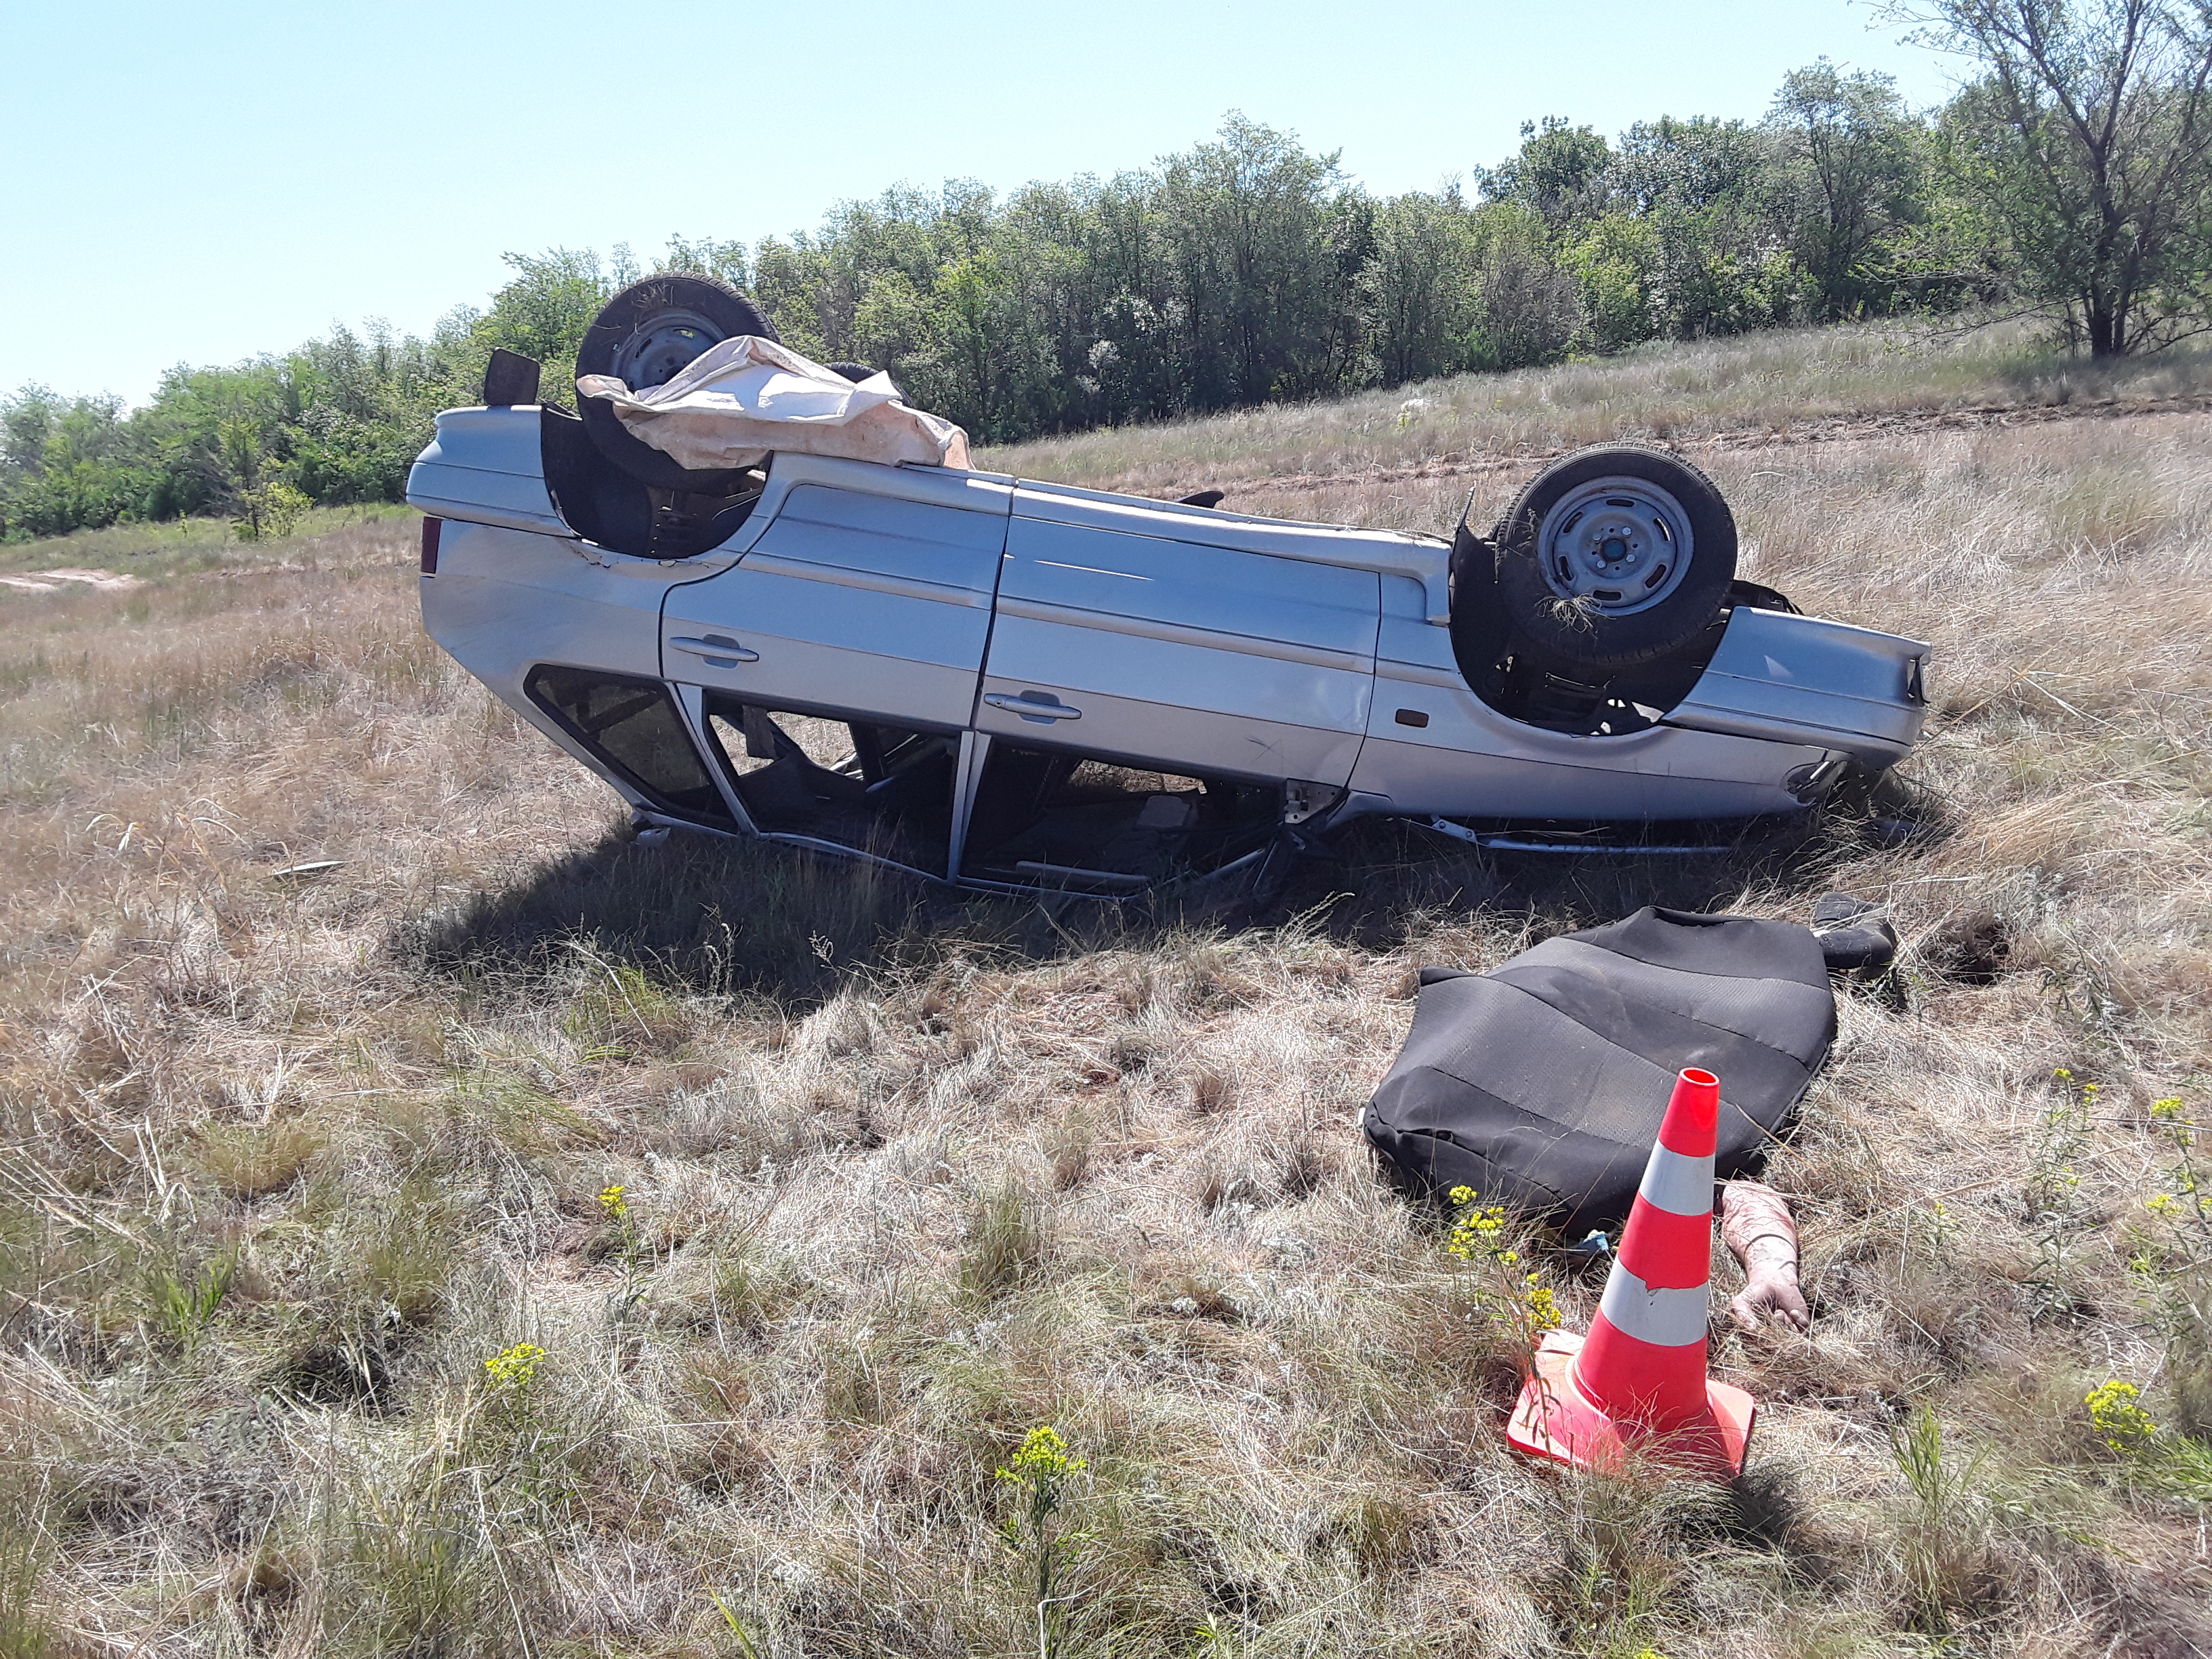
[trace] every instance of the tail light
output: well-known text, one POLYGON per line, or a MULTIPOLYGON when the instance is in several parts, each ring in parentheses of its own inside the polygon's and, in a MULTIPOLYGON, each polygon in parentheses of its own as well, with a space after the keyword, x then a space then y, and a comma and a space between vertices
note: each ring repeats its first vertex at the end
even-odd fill
POLYGON ((422 521, 421 534, 420 567, 422 574, 426 576, 436 574, 442 521, 440 518, 426 516, 422 521))

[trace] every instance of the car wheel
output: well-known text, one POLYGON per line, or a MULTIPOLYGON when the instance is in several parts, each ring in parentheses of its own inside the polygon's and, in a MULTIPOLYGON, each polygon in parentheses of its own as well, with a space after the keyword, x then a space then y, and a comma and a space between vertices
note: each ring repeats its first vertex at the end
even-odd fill
POLYGON ((1512 624, 1537 652, 1595 680, 1658 660, 1689 646, 1705 632, 1728 599, 1735 568, 1737 535, 1732 515, 1718 489, 1698 468, 1663 451, 1633 444, 1587 447, 1552 465, 1525 489, 1496 534, 1498 595, 1512 624))
MULTIPOLYGON (((714 344, 743 334, 777 340, 773 326, 750 301, 710 278, 664 274, 632 284, 610 300, 586 331, 575 359, 578 377, 604 374, 620 379, 635 392, 662 385, 714 344)), ((580 412, 594 447, 619 470, 647 486, 710 495, 726 494, 730 474, 688 471, 627 430, 606 399, 579 396, 580 412)))

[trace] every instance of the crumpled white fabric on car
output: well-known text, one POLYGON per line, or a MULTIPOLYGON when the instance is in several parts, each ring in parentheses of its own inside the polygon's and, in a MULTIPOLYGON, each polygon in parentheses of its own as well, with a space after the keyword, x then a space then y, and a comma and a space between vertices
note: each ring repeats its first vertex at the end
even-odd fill
POLYGON ((738 335, 713 346, 662 386, 635 392, 616 376, 590 375, 577 380, 580 394, 607 398, 627 431, 690 471, 756 466, 772 452, 818 453, 887 465, 911 462, 967 469, 969 459, 965 431, 948 421, 906 405, 886 373, 857 383, 773 341, 738 335))

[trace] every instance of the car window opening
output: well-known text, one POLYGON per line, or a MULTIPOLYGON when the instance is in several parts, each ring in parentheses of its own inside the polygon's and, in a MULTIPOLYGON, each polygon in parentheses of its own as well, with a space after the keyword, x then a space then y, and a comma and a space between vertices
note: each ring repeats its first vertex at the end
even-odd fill
POLYGON ((1106 892, 1129 891, 1164 879, 1208 872, 1265 846, 1281 817, 1281 788, 1231 779, 1175 775, 1071 751, 1030 750, 997 741, 990 750, 970 814, 961 873, 970 878, 1106 892))
POLYGON ((726 829, 736 828, 720 792, 690 739, 667 687, 661 682, 541 664, 526 679, 525 692, 573 737, 663 812, 726 829))
POLYGON ((800 835, 832 842, 916 868, 942 872, 947 856, 957 738, 949 734, 829 718, 769 708, 708 690, 703 702, 707 729, 749 818, 763 832, 800 835))

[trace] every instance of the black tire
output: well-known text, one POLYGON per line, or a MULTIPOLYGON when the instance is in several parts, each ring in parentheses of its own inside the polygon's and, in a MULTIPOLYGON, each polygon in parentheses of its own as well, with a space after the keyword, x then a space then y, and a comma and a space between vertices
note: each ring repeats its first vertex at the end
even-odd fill
MULTIPOLYGON (((576 360, 577 375, 612 374, 637 392, 662 384, 707 347, 743 334, 778 340, 772 325, 754 303, 717 281, 690 276, 661 275, 631 284, 605 306, 584 336, 576 360)), ((624 428, 605 398, 579 396, 580 412, 587 434, 601 454, 623 472, 650 487, 714 495, 733 490, 738 472, 686 471, 667 455, 637 439, 624 428)))
POLYGON ((1717 487, 1698 468, 1666 452, 1647 446, 1615 444, 1586 447, 1553 464, 1524 489, 1495 535, 1498 597, 1512 626, 1536 651, 1595 684, 1680 652, 1699 639, 1729 599, 1737 557, 1737 533, 1732 514, 1717 487), (1620 480, 1617 492, 1600 487, 1620 480))

